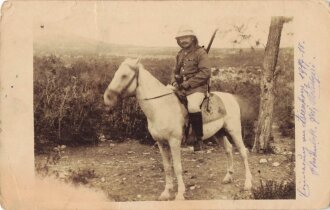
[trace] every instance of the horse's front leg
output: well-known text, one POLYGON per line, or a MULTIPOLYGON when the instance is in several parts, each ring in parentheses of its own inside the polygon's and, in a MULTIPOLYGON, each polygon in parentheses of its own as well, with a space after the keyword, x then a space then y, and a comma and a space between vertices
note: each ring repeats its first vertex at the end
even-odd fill
POLYGON ((170 145, 173 161, 174 170, 176 175, 178 186, 178 190, 175 200, 184 200, 185 186, 183 181, 182 172, 181 153, 181 143, 180 139, 178 139, 172 138, 174 139, 170 139, 169 143, 170 145))
POLYGON ((173 172, 171 162, 171 158, 170 149, 168 144, 160 143, 162 142, 157 142, 163 161, 164 170, 165 174, 165 179, 166 183, 164 191, 161 194, 158 199, 161 200, 169 200, 170 198, 170 190, 173 190, 174 185, 173 184, 173 178, 172 176, 173 172))

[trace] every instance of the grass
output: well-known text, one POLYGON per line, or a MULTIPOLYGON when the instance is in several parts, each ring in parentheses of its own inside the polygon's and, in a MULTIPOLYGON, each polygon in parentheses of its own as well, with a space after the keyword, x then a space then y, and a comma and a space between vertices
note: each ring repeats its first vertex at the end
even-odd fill
POLYGON ((295 199, 296 197, 296 192, 295 181, 292 180, 288 182, 283 181, 279 182, 272 180, 268 180, 264 181, 260 180, 260 185, 256 188, 252 190, 252 192, 254 199, 260 200, 271 199, 295 199))

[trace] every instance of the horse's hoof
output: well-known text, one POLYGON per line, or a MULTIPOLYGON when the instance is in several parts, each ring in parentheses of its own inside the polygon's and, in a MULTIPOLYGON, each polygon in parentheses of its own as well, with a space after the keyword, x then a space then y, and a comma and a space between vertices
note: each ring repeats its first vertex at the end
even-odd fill
POLYGON ((228 177, 226 176, 222 181, 223 184, 227 184, 232 183, 233 179, 232 177, 228 177))
POLYGON ((185 199, 183 195, 177 195, 175 198, 175 200, 185 200, 185 199))
POLYGON ((252 186, 252 183, 250 182, 246 182, 244 186, 244 190, 248 191, 251 190, 252 186))
POLYGON ((158 198, 159 201, 166 201, 170 199, 170 194, 165 192, 163 192, 158 198))
POLYGON ((228 184, 233 182, 233 179, 231 178, 229 179, 224 179, 222 180, 222 184, 228 184))

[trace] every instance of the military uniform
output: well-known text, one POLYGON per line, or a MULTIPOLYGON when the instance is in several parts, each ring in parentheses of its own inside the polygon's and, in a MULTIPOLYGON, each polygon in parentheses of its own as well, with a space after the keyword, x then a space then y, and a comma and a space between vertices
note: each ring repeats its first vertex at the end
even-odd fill
POLYGON ((175 74, 183 78, 183 83, 189 84, 187 89, 186 87, 186 94, 187 96, 196 92, 205 93, 207 92, 207 84, 210 77, 211 76, 210 63, 208 56, 204 48, 197 45, 193 49, 187 50, 183 50, 185 49, 180 50, 176 58, 176 66, 173 74, 172 81, 172 85, 175 81, 175 74))
POLYGON ((201 105, 207 91, 208 85, 208 81, 211 75, 210 62, 207 53, 204 48, 199 46, 197 38, 194 33, 192 28, 183 26, 179 31, 176 37, 177 42, 182 49, 181 49, 176 57, 176 65, 173 74, 171 84, 180 88, 184 89, 187 97, 189 117, 191 125, 196 137, 196 141, 194 147, 195 151, 201 150, 202 144, 203 130, 203 126, 201 109, 201 105), (180 38, 186 37, 191 36, 195 38, 195 42, 193 42, 191 47, 184 47, 180 45, 180 38))

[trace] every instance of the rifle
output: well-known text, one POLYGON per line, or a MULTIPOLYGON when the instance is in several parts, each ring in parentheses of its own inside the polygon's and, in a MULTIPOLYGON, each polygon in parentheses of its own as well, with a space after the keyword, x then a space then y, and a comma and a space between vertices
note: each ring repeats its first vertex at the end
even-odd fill
POLYGON ((212 35, 212 36, 206 49, 206 51, 208 54, 210 49, 216 34, 218 30, 218 28, 217 28, 212 35))
MULTIPOLYGON (((208 113, 210 111, 209 106, 210 89, 210 84, 211 86, 210 81, 211 83, 210 78, 207 83, 207 94, 206 96, 208 101, 207 102, 207 109, 208 113)), ((213 33, 208 45, 206 49, 206 52, 209 53, 210 49, 216 34, 218 30, 218 27, 213 33)))

